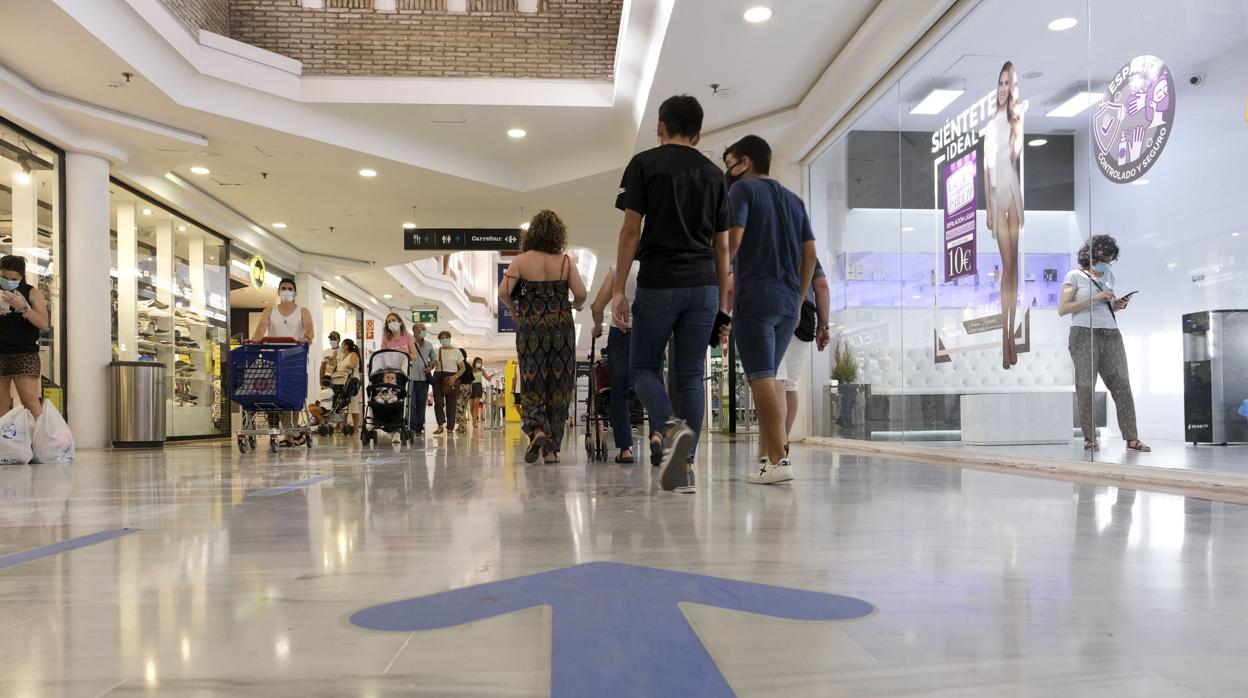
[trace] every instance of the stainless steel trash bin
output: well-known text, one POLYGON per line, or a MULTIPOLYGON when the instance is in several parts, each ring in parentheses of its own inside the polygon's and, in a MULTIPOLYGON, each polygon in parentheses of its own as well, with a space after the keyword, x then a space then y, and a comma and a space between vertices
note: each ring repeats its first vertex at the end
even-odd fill
POLYGON ((110 364, 112 405, 111 426, 111 439, 114 447, 125 448, 147 448, 164 446, 166 431, 166 366, 157 362, 135 361, 115 361, 110 364))

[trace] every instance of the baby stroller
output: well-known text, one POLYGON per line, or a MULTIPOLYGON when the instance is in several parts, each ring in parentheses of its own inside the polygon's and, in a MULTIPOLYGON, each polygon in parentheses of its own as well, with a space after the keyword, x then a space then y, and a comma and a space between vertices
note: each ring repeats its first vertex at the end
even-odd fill
POLYGON ((586 402, 586 421, 585 446, 589 462, 607 461, 607 447, 603 437, 603 430, 609 413, 601 408, 600 394, 604 391, 609 391, 609 373, 605 360, 593 365, 596 353, 596 338, 591 338, 591 346, 589 357, 592 367, 589 373, 589 381, 586 402))
POLYGON ((347 421, 347 413, 351 402, 359 393, 361 385, 358 378, 352 377, 344 384, 331 386, 333 394, 329 409, 325 411, 316 423, 316 430, 319 436, 326 437, 331 436, 337 427, 341 424, 343 436, 352 436, 356 429, 347 421))
POLYGON ((366 400, 364 419, 361 434, 362 443, 366 446, 378 444, 377 433, 378 429, 394 434, 399 434, 401 445, 407 445, 412 442, 413 436, 407 421, 409 392, 408 381, 410 357, 406 352, 395 350, 383 350, 372 353, 368 365, 368 385, 365 390, 366 400))

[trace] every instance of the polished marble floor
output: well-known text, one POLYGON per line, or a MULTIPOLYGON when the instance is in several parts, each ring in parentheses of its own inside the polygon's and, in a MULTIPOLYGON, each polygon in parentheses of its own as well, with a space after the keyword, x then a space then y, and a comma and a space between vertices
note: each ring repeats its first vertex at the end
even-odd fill
MULTIPOLYGON (((791 620, 687 602, 679 608, 734 693, 743 696, 1248 696, 1248 508, 1199 499, 839 454, 829 450, 795 447, 799 479, 790 485, 753 488, 741 480, 751 445, 717 438, 699 453, 700 493, 691 496, 656 492, 650 467, 591 464, 571 448, 560 466, 524 465, 515 429, 427 441, 421 449, 360 451, 358 442, 243 457, 223 444, 180 445, 159 453, 84 452, 75 465, 0 466, 0 696, 389 696, 538 696, 550 694, 561 645, 551 640, 552 610, 543 605, 443 629, 389 632, 359 628, 352 614, 377 605, 586 563, 606 561, 854 597, 875 607, 867 617, 834 621, 791 620), (14 565, 14 554, 121 527, 139 531, 14 565)), ((567 593, 620 594, 608 565, 591 588, 567 593)), ((648 695, 674 695, 654 685, 648 695)))

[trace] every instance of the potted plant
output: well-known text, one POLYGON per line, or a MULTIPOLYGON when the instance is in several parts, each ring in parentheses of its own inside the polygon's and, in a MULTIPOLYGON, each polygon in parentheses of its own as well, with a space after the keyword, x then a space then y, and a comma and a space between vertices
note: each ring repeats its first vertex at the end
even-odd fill
POLYGON ((836 381, 840 402, 840 416, 838 423, 842 428, 852 427, 854 423, 854 412, 860 387, 855 384, 858 377, 858 364, 850 349, 847 341, 840 339, 834 347, 832 377, 836 381))

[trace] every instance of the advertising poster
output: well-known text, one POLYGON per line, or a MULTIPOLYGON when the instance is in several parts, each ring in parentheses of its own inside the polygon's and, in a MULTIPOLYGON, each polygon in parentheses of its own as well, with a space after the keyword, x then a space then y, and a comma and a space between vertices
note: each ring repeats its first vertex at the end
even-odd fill
POLYGON ((1096 158, 1099 169, 1109 181, 1122 184, 1133 182, 1143 176, 1156 162, 1169 139, 1173 128, 1175 105, 1175 91, 1171 73, 1160 58, 1146 55, 1134 58, 1114 75, 1093 118, 1093 129, 1097 150, 1096 158))
MULTIPOLYGON (((497 302, 497 332, 502 333, 515 333, 517 328, 515 321, 510 312, 499 299, 497 302)), ((497 263, 497 281, 501 285, 507 268, 510 263, 497 263)))
POLYGON ((945 197, 944 218, 944 281, 948 283, 956 279, 974 275, 977 271, 976 256, 976 217, 977 213, 976 176, 977 153, 973 151, 944 167, 942 175, 945 197))
POLYGON ((937 197, 944 200, 941 247, 944 257, 944 283, 949 284, 969 276, 982 277, 976 257, 980 253, 976 223, 977 196, 981 185, 976 180, 981 167, 985 226, 995 241, 1000 260, 987 275, 997 288, 980 307, 999 306, 999 311, 963 320, 957 328, 934 328, 934 360, 938 363, 950 362, 956 353, 1000 348, 1002 368, 1007 370, 1017 363, 1019 354, 1029 351, 1029 316, 1025 310, 1020 324, 1018 311, 1024 259, 1022 252, 1025 211, 1023 189, 1024 119, 1029 102, 1020 99, 1019 73, 1012 62, 1006 61, 996 75, 993 90, 944 124, 932 137, 937 197))

